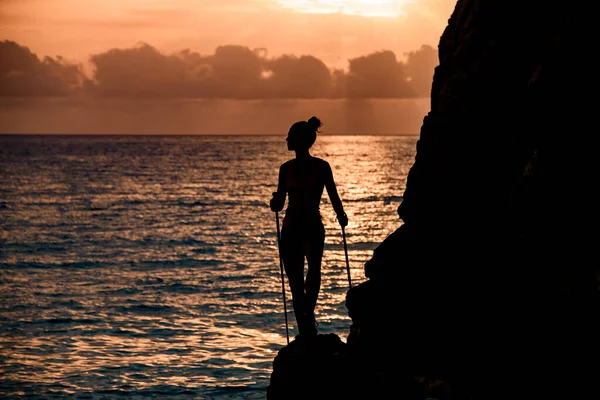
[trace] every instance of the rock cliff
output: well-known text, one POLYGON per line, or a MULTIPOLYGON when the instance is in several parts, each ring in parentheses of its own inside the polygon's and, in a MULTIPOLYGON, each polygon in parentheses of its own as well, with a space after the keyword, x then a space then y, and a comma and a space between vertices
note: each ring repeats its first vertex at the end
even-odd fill
POLYGON ((303 373, 287 374, 297 362, 286 348, 277 356, 268 393, 268 400, 298 398, 387 398, 420 399, 434 396, 441 399, 589 398, 598 382, 597 351, 599 304, 599 215, 595 192, 599 169, 595 138, 597 82, 591 56, 596 44, 590 7, 573 2, 459 0, 438 43, 439 65, 435 71, 431 94, 431 109, 422 122, 416 155, 398 211, 400 227, 378 246, 364 268, 367 281, 348 291, 346 304, 353 323, 346 342, 324 347, 325 338, 317 337, 319 351, 304 359, 303 373), (322 378, 327 365, 337 368, 328 380, 322 378), (311 370, 310 363, 322 366, 311 370))

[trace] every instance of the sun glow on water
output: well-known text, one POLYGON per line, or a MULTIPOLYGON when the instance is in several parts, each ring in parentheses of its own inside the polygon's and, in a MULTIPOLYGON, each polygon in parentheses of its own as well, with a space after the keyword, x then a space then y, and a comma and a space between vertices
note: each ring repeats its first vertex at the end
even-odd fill
MULTIPOLYGON (((257 398, 267 390, 276 353, 298 333, 288 283, 283 288, 274 216, 267 203, 277 183, 278 166, 295 155, 287 150, 284 134, 276 136, 142 136, 0 137, 7 179, 3 188, 6 194, 0 214, 3 220, 0 294, 7 298, 0 313, 0 371, 9 395, 41 398, 127 390, 127 398, 221 398, 225 395, 257 398)), ((346 264, 342 233, 326 193, 320 208, 327 233, 322 268, 322 284, 316 310, 320 333, 336 335, 345 342, 352 322, 345 304, 349 268, 353 286, 365 282, 364 265, 376 247, 401 224, 396 211, 415 155, 417 136, 357 135, 327 135, 327 124, 310 153, 327 160, 332 166, 338 190, 350 220, 346 232, 349 259, 346 264)))
POLYGON ((407 4, 412 2, 412 0, 278 0, 279 3, 286 8, 291 9, 297 12, 306 13, 331 14, 338 13, 338 14, 355 15, 367 17, 373 17, 394 18, 404 14, 403 7, 407 4))

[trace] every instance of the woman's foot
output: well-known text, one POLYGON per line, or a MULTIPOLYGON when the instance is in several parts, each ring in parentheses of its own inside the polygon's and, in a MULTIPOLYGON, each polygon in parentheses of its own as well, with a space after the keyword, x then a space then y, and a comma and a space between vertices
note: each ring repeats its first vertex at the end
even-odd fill
POLYGON ((316 336, 318 334, 316 326, 316 322, 314 316, 314 315, 305 315, 297 320, 298 325, 299 335, 297 336, 304 338, 316 336))
MULTIPOLYGON (((318 334, 317 328, 318 324, 315 317, 314 313, 310 313, 304 316, 303 329, 307 336, 314 336, 318 334)), ((303 333, 302 330, 301 333, 303 333)))

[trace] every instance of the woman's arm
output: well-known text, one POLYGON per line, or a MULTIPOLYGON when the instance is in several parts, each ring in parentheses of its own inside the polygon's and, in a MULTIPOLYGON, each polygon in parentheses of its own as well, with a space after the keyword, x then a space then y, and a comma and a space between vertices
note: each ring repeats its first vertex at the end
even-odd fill
POLYGON ((272 211, 277 212, 281 211, 285 203, 286 195, 286 185, 285 185, 287 173, 287 164, 282 164, 279 170, 278 184, 277 191, 273 192, 273 196, 270 202, 270 206, 272 211))
POLYGON ((325 169, 324 173, 325 179, 325 186, 332 205, 335 212, 338 220, 341 226, 346 226, 348 222, 346 214, 345 214, 341 199, 340 199, 335 182, 333 177, 333 173, 329 163, 325 163, 325 169))

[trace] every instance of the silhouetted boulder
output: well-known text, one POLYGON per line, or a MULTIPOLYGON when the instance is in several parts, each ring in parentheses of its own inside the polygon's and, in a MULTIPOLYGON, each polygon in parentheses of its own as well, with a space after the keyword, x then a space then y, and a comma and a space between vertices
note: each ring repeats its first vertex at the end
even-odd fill
MULTIPOLYGON (((355 352, 335 334, 320 334, 310 339, 296 339, 280 350, 273 363, 273 371, 267 393, 268 400, 322 399, 371 399, 400 397, 405 400, 424 400, 423 393, 417 381, 405 373, 397 374, 397 371, 386 368, 369 354, 355 352)), ((379 356, 385 357, 385 353, 379 356)))
POLYGON ((348 391, 347 378, 349 373, 348 364, 348 351, 346 343, 342 342, 338 336, 334 334, 324 335, 320 334, 312 338, 292 340, 288 345, 280 350, 273 363, 273 371, 267 395, 269 400, 284 399, 333 398, 348 391))

